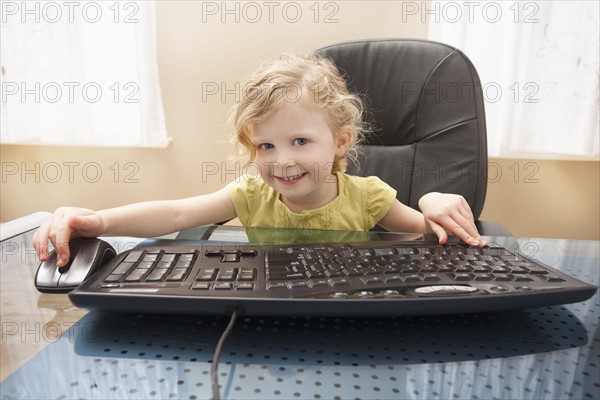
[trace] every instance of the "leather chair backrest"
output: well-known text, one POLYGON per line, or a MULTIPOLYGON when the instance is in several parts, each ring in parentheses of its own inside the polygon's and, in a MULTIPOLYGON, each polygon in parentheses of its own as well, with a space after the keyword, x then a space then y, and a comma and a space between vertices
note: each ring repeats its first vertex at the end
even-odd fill
POLYGON ((374 131, 359 151, 359 167, 350 162, 348 173, 365 176, 376 175, 397 190, 397 199, 418 210, 418 200, 425 194, 433 191, 462 194, 470 205, 476 220, 480 217, 485 198, 487 183, 487 149, 484 104, 480 80, 473 65, 462 52, 448 45, 424 40, 376 40, 342 43, 318 49, 315 53, 331 58, 345 77, 351 91, 363 95, 368 113, 368 120, 374 131))

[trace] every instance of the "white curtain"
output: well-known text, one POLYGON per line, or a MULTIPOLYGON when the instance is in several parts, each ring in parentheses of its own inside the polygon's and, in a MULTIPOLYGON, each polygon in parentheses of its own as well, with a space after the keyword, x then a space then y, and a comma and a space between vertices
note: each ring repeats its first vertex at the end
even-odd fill
POLYGON ((484 91, 488 133, 489 155, 493 157, 534 157, 599 159, 599 1, 501 1, 461 2, 432 1, 421 16, 429 19, 429 39, 449 44, 460 49, 471 59, 479 73, 484 91))
POLYGON ((73 2, 36 1, 32 2, 2 2, 1 49, 2 78, 1 143, 6 144, 38 144, 63 145, 166 147, 170 140, 166 132, 160 90, 156 52, 155 3, 148 1, 107 2, 101 1, 73 2))

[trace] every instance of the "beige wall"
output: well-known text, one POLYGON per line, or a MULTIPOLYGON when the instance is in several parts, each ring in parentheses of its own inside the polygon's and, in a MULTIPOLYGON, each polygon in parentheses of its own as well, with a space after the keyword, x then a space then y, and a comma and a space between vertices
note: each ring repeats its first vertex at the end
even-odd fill
MULTIPOLYGON (((203 7, 221 7, 221 2, 162 1, 157 4, 158 28, 158 58, 167 129, 174 142, 166 149, 94 148, 26 146, 3 145, 0 149, 3 170, 0 211, 1 221, 7 221, 32 212, 43 210, 51 211, 62 205, 74 205, 98 209, 137 201, 188 196, 213 191, 232 179, 235 171, 231 162, 224 164, 234 148, 225 141, 224 126, 227 111, 235 100, 236 87, 263 59, 275 57, 283 51, 306 52, 331 43, 355 39, 392 37, 425 38, 427 26, 413 17, 403 24, 401 2, 320 2, 318 16, 312 2, 295 2, 301 6, 301 15, 296 23, 293 7, 283 13, 284 3, 276 2, 270 21, 269 9, 263 7, 261 21, 253 23, 255 9, 240 9, 239 14, 203 13, 203 7), (210 96, 205 89, 218 87, 220 92, 210 96)), ((501 178, 491 177, 484 215, 485 219, 501 221, 517 236, 599 239, 599 162, 509 160, 492 160, 494 169, 502 171, 501 178)), ((243 7, 243 3, 229 3, 230 7, 243 7)))
POLYGON ((571 161, 508 159, 490 159, 489 164, 488 188, 484 209, 480 219, 503 222, 515 236, 600 240, 600 164, 596 161, 571 161))

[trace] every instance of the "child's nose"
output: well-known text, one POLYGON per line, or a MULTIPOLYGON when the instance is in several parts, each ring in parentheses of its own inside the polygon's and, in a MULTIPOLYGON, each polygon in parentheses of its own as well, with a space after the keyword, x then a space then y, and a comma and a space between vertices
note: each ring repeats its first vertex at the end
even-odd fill
POLYGON ((283 169, 290 165, 295 165, 296 163, 293 151, 281 150, 277 152, 277 157, 276 161, 279 167, 283 169))

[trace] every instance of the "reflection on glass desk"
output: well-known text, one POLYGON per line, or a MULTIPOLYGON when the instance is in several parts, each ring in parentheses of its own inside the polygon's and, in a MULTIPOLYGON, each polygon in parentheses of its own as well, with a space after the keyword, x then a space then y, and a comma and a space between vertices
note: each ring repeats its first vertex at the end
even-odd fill
MULTIPOLYGON (((572 399, 600 399, 600 342, 598 324, 600 313, 599 299, 597 294, 587 302, 509 312, 419 317, 375 318, 262 318, 240 317, 225 344, 219 369, 222 398, 287 399, 328 399, 333 398, 390 399, 407 398, 430 399, 572 399)), ((37 264, 25 249, 25 257, 3 242, 2 279, 2 398, 83 398, 122 399, 211 398, 210 364, 217 341, 228 322, 227 317, 173 316, 146 314, 114 314, 73 309, 65 295, 39 295, 31 285, 37 264), (28 358, 6 366, 5 357, 12 358, 24 348, 28 358)), ((513 250, 518 250, 583 281, 599 285, 600 242, 539 239, 487 238, 513 250)), ((234 238, 241 230, 225 230, 220 233, 234 238)), ((27 244, 29 239, 25 235, 20 238, 27 244)), ((179 239, 192 240, 194 235, 179 239)))

